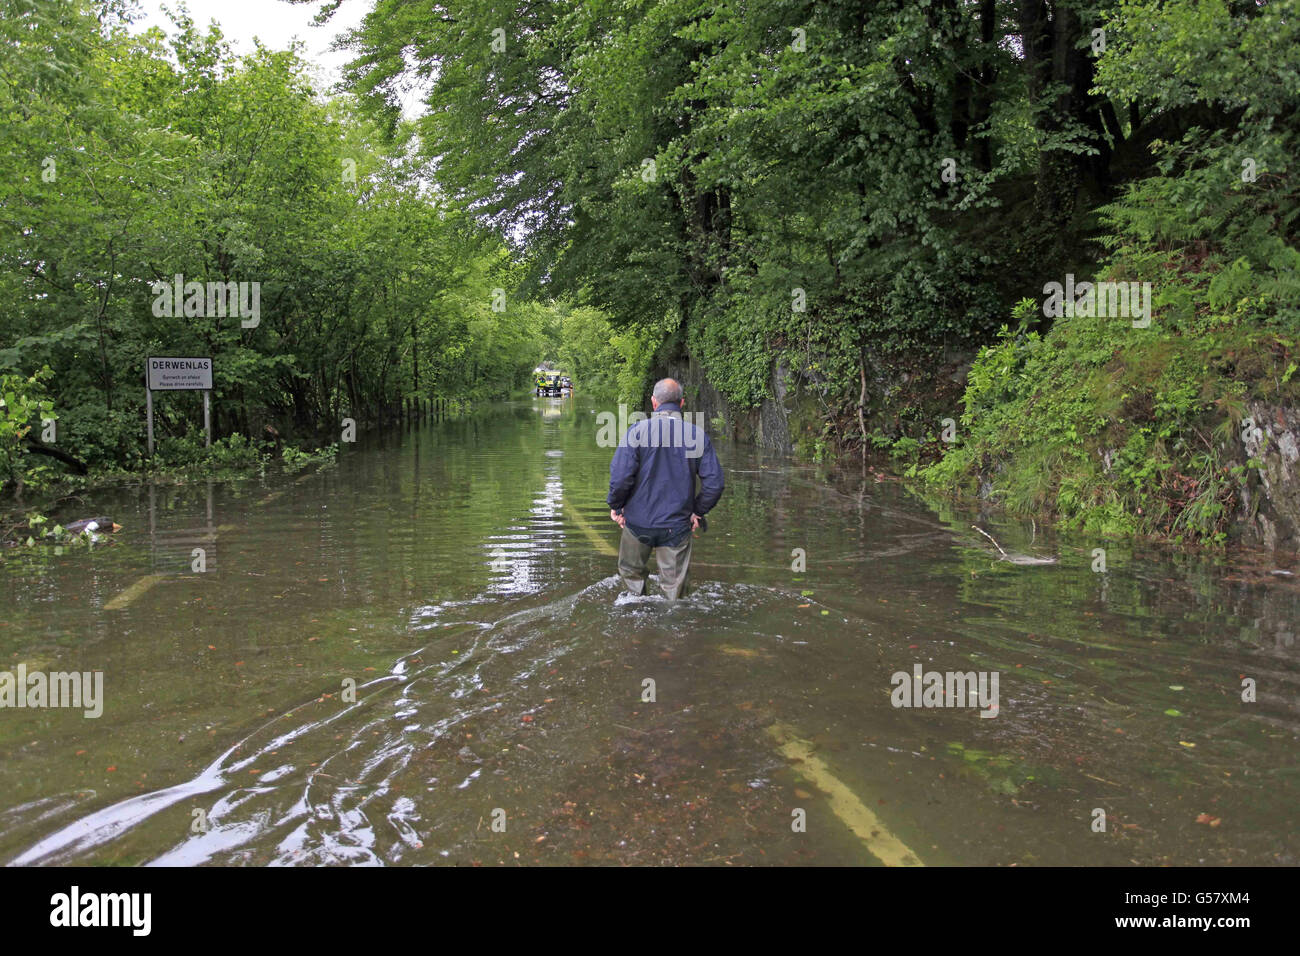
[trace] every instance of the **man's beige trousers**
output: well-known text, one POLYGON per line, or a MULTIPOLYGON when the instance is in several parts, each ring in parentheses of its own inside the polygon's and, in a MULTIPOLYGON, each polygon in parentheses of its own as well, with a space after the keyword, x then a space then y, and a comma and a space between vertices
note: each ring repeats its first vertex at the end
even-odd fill
POLYGON ((653 548, 644 544, 624 527, 620 541, 618 567, 620 576, 627 589, 635 595, 645 594, 647 566, 650 554, 654 551, 660 577, 660 584, 667 598, 673 600, 686 596, 693 535, 687 534, 683 543, 674 547, 664 546, 653 548))

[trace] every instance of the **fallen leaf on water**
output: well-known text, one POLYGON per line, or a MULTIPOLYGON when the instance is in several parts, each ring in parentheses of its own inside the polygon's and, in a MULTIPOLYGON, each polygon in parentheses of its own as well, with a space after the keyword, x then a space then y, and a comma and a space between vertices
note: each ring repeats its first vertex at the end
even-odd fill
POLYGON ((1182 746, 1190 748, 1194 748, 1197 744, 1190 742, 1180 740, 1179 743, 1182 746))
POLYGON ((800 608, 808 608, 812 606, 809 604, 801 604, 797 606, 800 608))
POLYGON ((1182 716, 1179 710, 1171 708, 1164 711, 1165 715, 1173 717, 1177 717, 1182 716))
POLYGON ((1221 819, 1210 815, 1206 813, 1200 813, 1196 819, 1195 822, 1199 824, 1204 824, 1212 827, 1216 827, 1220 825, 1221 819))
POLYGON ((794 795, 800 799, 811 799, 813 794, 800 788, 794 788, 794 795))

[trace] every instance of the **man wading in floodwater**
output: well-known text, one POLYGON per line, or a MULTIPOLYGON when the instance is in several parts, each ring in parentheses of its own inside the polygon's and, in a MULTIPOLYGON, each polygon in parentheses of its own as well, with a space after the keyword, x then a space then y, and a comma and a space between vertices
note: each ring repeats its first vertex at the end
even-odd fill
POLYGON ((673 379, 663 379, 654 386, 652 397, 653 416, 629 427, 612 458, 608 499, 611 519, 622 527, 618 565, 620 576, 630 593, 644 595, 649 554, 654 550, 663 591, 670 601, 685 596, 694 530, 703 528, 705 515, 718 503, 724 488, 723 473, 704 428, 683 419, 682 387, 673 379), (696 495, 696 478, 700 480, 700 492, 696 495))

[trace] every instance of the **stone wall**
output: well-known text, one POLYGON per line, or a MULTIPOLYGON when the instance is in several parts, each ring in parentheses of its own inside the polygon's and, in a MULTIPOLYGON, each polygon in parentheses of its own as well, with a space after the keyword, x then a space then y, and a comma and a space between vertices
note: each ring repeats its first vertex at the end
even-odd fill
POLYGON ((1300 468, 1300 410, 1263 403, 1250 403, 1247 408, 1248 426, 1244 419, 1239 434, 1244 451, 1242 458, 1257 458, 1263 466, 1254 471, 1241 500, 1242 505, 1236 526, 1245 542, 1273 549, 1300 550, 1300 468))
POLYGON ((794 450, 791 420, 801 400, 794 389, 793 377, 783 362, 775 362, 769 386, 775 398, 764 399, 758 408, 733 411, 726 400, 708 380, 698 362, 689 356, 680 356, 657 365, 652 372, 652 380, 671 376, 682 383, 689 398, 688 409, 703 412, 711 433, 718 432, 711 422, 720 417, 727 422, 727 437, 753 444, 781 454, 792 454, 794 450))

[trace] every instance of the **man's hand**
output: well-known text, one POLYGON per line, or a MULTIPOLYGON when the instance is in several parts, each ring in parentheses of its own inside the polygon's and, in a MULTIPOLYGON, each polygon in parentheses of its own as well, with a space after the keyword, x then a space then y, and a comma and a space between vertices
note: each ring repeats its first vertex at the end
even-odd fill
POLYGON ((700 526, 701 517, 693 513, 691 514, 692 529, 693 531, 697 531, 700 526))
POLYGON ((611 520, 624 529, 626 523, 624 516, 611 508, 610 515, 611 520))

